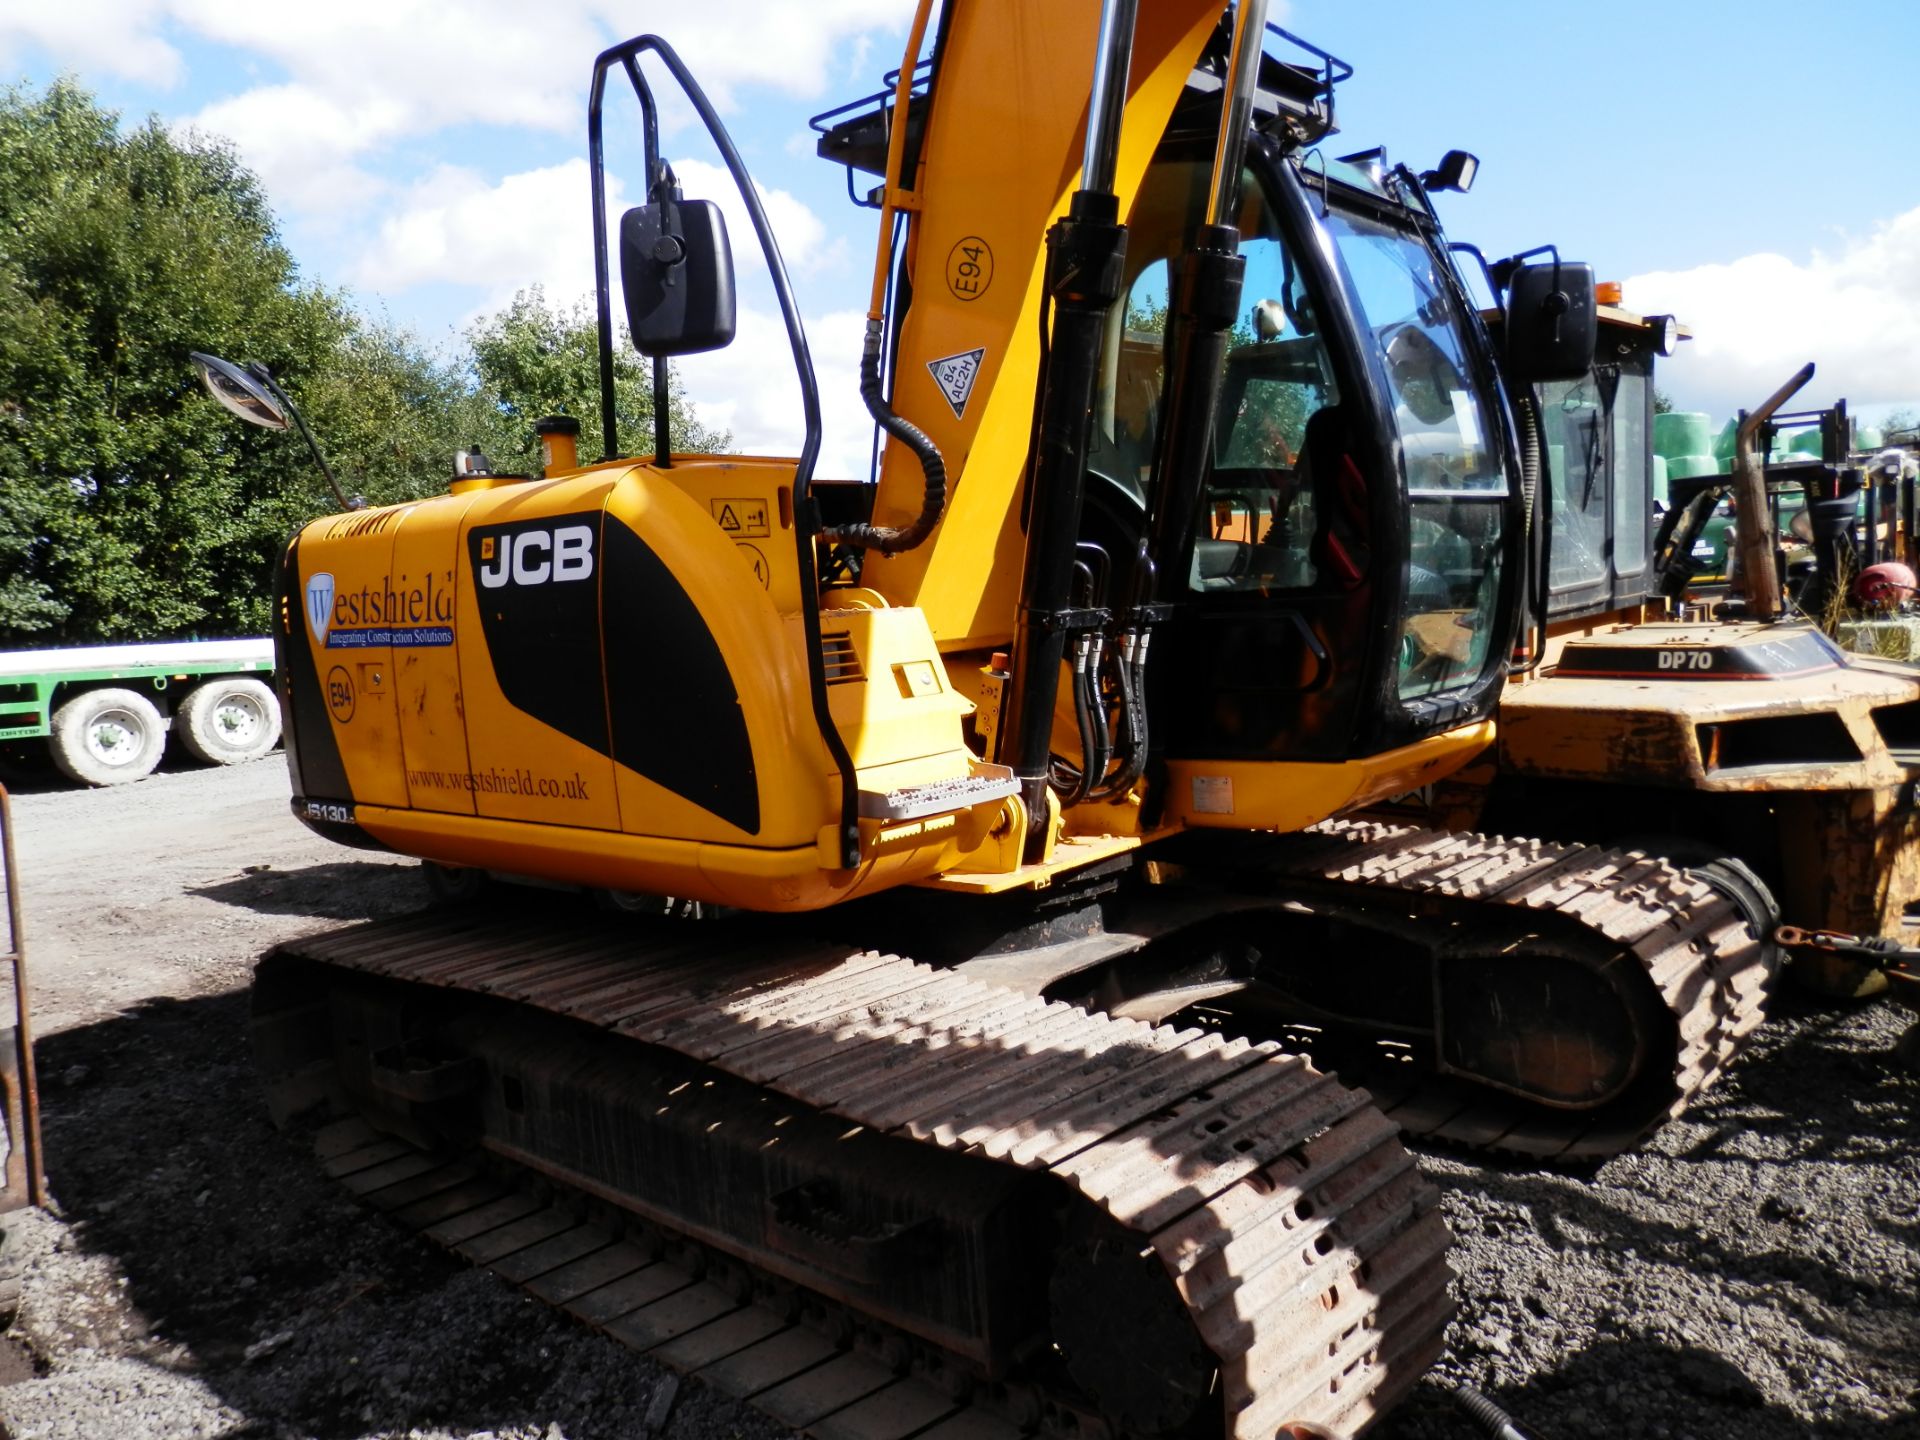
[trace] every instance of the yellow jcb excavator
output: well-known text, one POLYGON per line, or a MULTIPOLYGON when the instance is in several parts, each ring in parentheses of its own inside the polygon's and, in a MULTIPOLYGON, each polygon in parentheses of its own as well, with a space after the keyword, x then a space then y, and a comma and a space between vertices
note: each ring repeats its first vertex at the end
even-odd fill
MULTIPOLYGON (((314 521, 286 549, 276 610, 295 814, 325 836, 424 857, 445 877, 488 871, 755 912, 700 922, 575 920, 466 906, 305 939, 262 961, 255 1040, 277 1115, 339 1114, 318 1141, 329 1168, 370 1201, 581 1317, 822 1433, 890 1440, 1069 1430, 1128 1436, 1353 1436, 1397 1401, 1439 1353, 1449 1308, 1444 1226, 1397 1130, 1536 1156, 1593 1160, 1630 1144, 1712 1079, 1759 1020, 1767 968, 1734 903, 1684 872, 1642 856, 1339 821, 1358 806, 1430 783, 1485 749, 1521 613, 1541 443, 1531 385, 1587 372, 1595 339, 1591 270, 1558 260, 1512 267, 1498 353, 1458 278, 1426 194, 1472 179, 1462 152, 1420 175, 1376 152, 1330 156, 1339 61, 1265 25, 1262 0, 1079 4, 922 0, 892 91, 822 119, 821 153, 871 176, 880 229, 861 390, 888 442, 875 485, 817 479, 819 407, 804 329, 754 186, 712 106, 665 41, 643 36, 597 58, 589 108, 604 405, 601 459, 579 460, 571 421, 550 422, 543 479, 463 471, 444 496, 314 521), (735 327, 730 243, 717 205, 684 197, 660 153, 651 72, 683 91, 736 182, 784 316, 807 436, 797 459, 671 454, 661 402, 652 456, 619 454, 601 128, 606 79, 627 77, 641 108, 647 195, 617 226, 627 327, 663 389, 667 358, 727 344, 735 327), (1380 1079, 1351 1090, 1290 1052, 1299 1044, 1380 1079)), ((214 390, 258 418, 281 413, 256 374, 209 364, 214 390)))

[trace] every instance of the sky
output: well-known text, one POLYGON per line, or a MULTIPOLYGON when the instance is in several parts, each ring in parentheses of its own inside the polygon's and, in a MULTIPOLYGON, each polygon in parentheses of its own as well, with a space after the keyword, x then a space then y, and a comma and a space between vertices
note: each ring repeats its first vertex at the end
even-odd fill
MULTIPOLYGON (((308 279, 348 291, 363 310, 451 350, 460 331, 532 284, 564 303, 592 292, 584 111, 592 58, 605 45, 651 28, 671 41, 712 96, 761 188, 804 314, 828 418, 820 474, 865 475, 870 432, 856 392, 856 366, 876 234, 874 214, 848 202, 844 170, 814 157, 809 115, 871 92, 902 56, 911 0, 457 0, 331 0, 326 4, 186 0, 0 0, 0 80, 37 87, 68 73, 131 123, 153 113, 173 129, 227 138, 263 179, 287 244, 308 279)), ((1679 407, 1723 416, 1756 403, 1808 358, 1820 369, 1798 406, 1847 398, 1857 415, 1920 404, 1920 104, 1896 57, 1920 54, 1920 7, 1909 0, 1835 0, 1816 13, 1799 0, 1611 0, 1605 7, 1543 6, 1496 0, 1275 0, 1274 18, 1356 67, 1340 93, 1335 154, 1379 145, 1421 170, 1455 147, 1482 160, 1474 191, 1437 200, 1450 234, 1497 256, 1550 241, 1624 285, 1629 309, 1678 315, 1696 334, 1658 380, 1679 407)), ((771 291, 738 203, 686 107, 670 104, 663 143, 687 190, 729 207, 741 288, 740 336, 729 350, 677 362, 704 421, 730 429, 739 450, 793 453, 800 408, 771 291)), ((637 115, 628 96, 609 90, 609 199, 615 214, 639 190, 637 115)))

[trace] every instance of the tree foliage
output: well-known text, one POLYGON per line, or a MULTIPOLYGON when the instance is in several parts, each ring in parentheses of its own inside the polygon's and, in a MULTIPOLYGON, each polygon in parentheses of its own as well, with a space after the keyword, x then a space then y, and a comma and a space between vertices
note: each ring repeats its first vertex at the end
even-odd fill
POLYGON ((276 538, 261 529, 261 515, 298 481, 285 453, 265 435, 242 434, 195 384, 184 359, 194 347, 254 355, 296 384, 316 369, 352 326, 338 297, 300 283, 256 181, 222 146, 173 140, 154 120, 128 134, 72 84, 60 81, 39 97, 10 91, 0 97, 0 493, 0 631, 61 638, 165 635, 195 628, 231 628, 264 618, 263 584, 276 538))
MULTIPOLYGON (((357 315, 345 295, 305 281, 282 242, 262 187, 223 144, 169 135, 155 120, 128 130, 69 81, 42 92, 0 91, 0 646, 264 631, 273 564, 292 528, 336 505, 298 437, 244 426, 208 398, 188 364, 193 349, 265 364, 297 402, 347 490, 380 504, 444 490, 455 449, 480 446, 505 470, 533 471, 538 461, 530 423, 543 414, 570 413, 583 421, 583 454, 598 455, 599 395, 594 321, 590 307, 555 308, 535 289, 473 327, 453 354, 438 353, 401 329, 357 315)), ((625 344, 618 348, 617 411, 624 453, 652 451, 651 373, 625 344)), ((676 383, 669 393, 676 449, 722 449, 729 437, 702 430, 676 383)))
MULTIPOLYGON (((567 310, 550 305, 539 286, 519 293, 507 308, 475 324, 468 332, 476 394, 489 404, 487 450, 498 466, 504 460, 514 470, 535 470, 539 460, 532 425, 541 416, 570 415, 582 421, 581 454, 597 455, 603 446, 596 319, 585 299, 567 310)), ((619 451, 623 454, 651 454, 654 449, 652 367, 626 342, 614 346, 615 414, 619 451)), ((709 453, 727 448, 729 435, 701 427, 675 376, 669 375, 669 431, 675 451, 709 453)))

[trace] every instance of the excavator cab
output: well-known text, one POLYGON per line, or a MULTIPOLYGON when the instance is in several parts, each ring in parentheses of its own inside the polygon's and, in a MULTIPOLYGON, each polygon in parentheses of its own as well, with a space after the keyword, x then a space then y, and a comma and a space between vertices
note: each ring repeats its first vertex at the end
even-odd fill
MULTIPOLYGON (((1405 783, 1405 755, 1376 759, 1483 719, 1505 658, 1516 574, 1512 427, 1485 332, 1464 299, 1432 220, 1405 176, 1342 160, 1304 165, 1294 148, 1272 139, 1251 146, 1236 221, 1246 278, 1219 380, 1209 464, 1190 532, 1161 562, 1178 578, 1156 696, 1166 714, 1169 812, 1186 825, 1243 825, 1286 791, 1405 783)), ((1147 509, 1142 479, 1166 390, 1162 342, 1181 245, 1194 224, 1209 162, 1175 126, 1148 170, 1130 216, 1127 294, 1109 322, 1109 365, 1096 404, 1088 537, 1112 554, 1129 555, 1147 509)))
MULTIPOLYGON (((1369 799, 1415 787, 1482 746, 1518 612, 1523 559, 1519 443, 1490 338, 1464 291, 1418 178, 1375 152, 1329 161, 1318 146, 1332 134, 1333 89, 1348 67, 1272 26, 1268 36, 1305 51, 1306 62, 1263 56, 1230 225, 1243 276, 1219 365, 1173 375, 1183 259, 1207 221, 1228 39, 1225 28, 1202 50, 1132 195, 1120 291, 1103 317, 1078 550, 1077 609, 1121 614, 1143 597, 1159 606, 1147 708, 1159 785, 1146 801, 1147 822, 1199 828, 1295 827, 1369 799), (1205 446, 1175 458, 1165 430, 1181 413, 1209 432, 1205 446)), ((871 111, 854 106, 819 118, 821 153, 859 170, 883 171, 884 96, 871 111)), ((1067 827, 1119 824, 1110 807, 1077 819, 1069 806, 1067 827)), ((1575 343, 1556 374, 1584 370, 1592 346, 1575 343)), ((913 100, 905 127, 910 148, 925 139, 913 100)), ((1080 730, 1098 706, 1073 702, 1080 730)))

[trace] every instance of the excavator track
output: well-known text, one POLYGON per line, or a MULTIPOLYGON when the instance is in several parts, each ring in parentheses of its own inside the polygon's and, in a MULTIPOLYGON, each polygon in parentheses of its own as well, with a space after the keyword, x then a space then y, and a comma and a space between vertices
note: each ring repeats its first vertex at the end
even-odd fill
MULTIPOLYGON (((1773 950, 1755 935, 1734 898, 1695 873, 1637 852, 1432 830, 1367 820, 1333 820, 1276 840, 1256 858, 1242 852, 1234 885, 1252 885, 1278 895, 1374 904, 1391 896, 1414 909, 1434 902, 1456 918, 1467 905, 1489 919, 1503 910, 1509 917, 1577 928, 1584 937, 1585 961, 1595 967, 1621 962, 1642 974, 1672 1020, 1671 1086, 1646 1084, 1628 1101, 1584 1111, 1518 1103, 1489 1087, 1428 1074, 1396 1080, 1363 1069, 1361 1076, 1384 1111, 1410 1135, 1463 1148, 1554 1162, 1596 1163, 1620 1153, 1684 1109, 1722 1074, 1761 1022, 1774 962, 1773 950)), ((1646 1058, 1650 1081, 1660 1057, 1646 1058)))
MULTIPOLYGON (((552 918, 439 912, 354 927, 283 945, 263 959, 255 989, 255 1043, 277 1119, 326 1108, 349 1116, 319 1132, 323 1163, 370 1203, 618 1337, 832 1440, 988 1440, 1035 1428, 1107 1435, 1354 1436, 1391 1407, 1438 1357, 1452 1304, 1438 1199, 1370 1099, 1270 1044, 1113 1018, 889 955, 808 942, 763 926, 554 925, 552 918), (1011 1392, 1005 1367, 892 1315, 876 1297, 914 1224, 847 1246, 884 1262, 807 1268, 833 1231, 832 1205, 789 1225, 776 1198, 758 1235, 683 1225, 610 1154, 625 1134, 570 1098, 544 1138, 515 1131, 547 1080, 514 1078, 511 1044, 548 1057, 555 1048, 541 1026, 562 1026, 581 1067, 609 1064, 579 1094, 615 1093, 650 1113, 732 1135, 768 1125, 763 1152, 818 1122, 885 1146, 892 1173, 933 1149, 953 1191, 998 1184, 1044 1187, 1060 1226, 1046 1262, 1055 1328, 1011 1392), (735 1283, 718 1285, 620 1235, 634 1216, 726 1256, 735 1283), (380 1050, 382 1014, 421 1016, 452 1003, 455 1015, 409 1058, 380 1050), (790 1292, 797 1277, 833 1319, 822 1332, 767 1295, 790 1292), (877 1315, 881 1334, 909 1333, 912 1345, 854 1345, 848 1336, 877 1315), (549 1204, 497 1174, 501 1164, 560 1189, 549 1204), (462 1052, 447 1036, 480 1035, 462 1052)), ((865 1183, 857 1166, 830 1183, 865 1183)))

